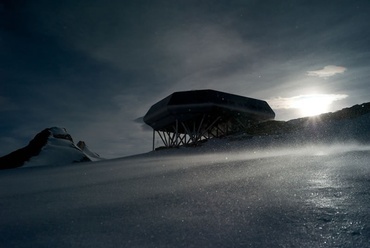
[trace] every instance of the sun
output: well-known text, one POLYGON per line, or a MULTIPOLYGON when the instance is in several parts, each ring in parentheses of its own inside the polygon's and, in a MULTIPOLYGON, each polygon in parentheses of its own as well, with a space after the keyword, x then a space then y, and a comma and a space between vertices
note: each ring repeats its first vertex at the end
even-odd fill
POLYGON ((310 94, 305 94, 288 97, 278 97, 268 100, 270 105, 275 109, 283 109, 290 110, 294 109, 296 114, 299 114, 295 111, 300 111, 299 117, 305 117, 314 116, 329 112, 337 107, 333 103, 337 101, 342 100, 349 96, 346 94, 335 94, 313 93, 308 93, 310 94))
POLYGON ((315 116, 329 111, 330 106, 333 101, 328 95, 322 94, 312 94, 310 95, 303 95, 299 96, 294 99, 293 107, 299 110, 303 116, 315 116))

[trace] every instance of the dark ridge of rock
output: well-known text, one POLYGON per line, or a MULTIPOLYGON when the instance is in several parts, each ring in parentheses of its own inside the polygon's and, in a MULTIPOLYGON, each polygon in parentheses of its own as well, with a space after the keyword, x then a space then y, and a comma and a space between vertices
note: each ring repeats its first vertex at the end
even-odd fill
POLYGON ((0 157, 0 169, 5 169, 16 168, 21 166, 32 157, 35 156, 39 155, 43 146, 47 143, 48 137, 49 137, 51 133, 49 128, 48 128, 43 130, 43 131, 39 133, 30 141, 28 145, 9 154, 2 157, 0 157))
POLYGON ((86 146, 85 142, 84 141, 80 141, 75 145, 78 147, 82 150, 84 150, 86 146))
POLYGON ((94 152, 90 151, 88 147, 84 141, 80 141, 75 145, 92 161, 96 161, 104 159, 100 157, 100 155, 94 152))
POLYGON ((273 120, 259 123, 250 127, 246 129, 246 133, 253 135, 271 135, 284 134, 299 131, 313 123, 329 123, 333 121, 347 120, 357 118, 363 115, 370 113, 370 103, 362 103, 364 104, 355 105, 351 107, 340 110, 335 112, 325 113, 318 116, 300 118, 287 121, 279 121, 273 120))

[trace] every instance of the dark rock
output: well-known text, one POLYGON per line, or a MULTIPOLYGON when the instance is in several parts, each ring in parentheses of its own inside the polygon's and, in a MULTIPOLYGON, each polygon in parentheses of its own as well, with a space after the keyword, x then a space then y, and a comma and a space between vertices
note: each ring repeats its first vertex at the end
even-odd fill
POLYGON ((39 155, 43 146, 47 143, 48 137, 49 137, 51 133, 49 128, 43 130, 43 131, 39 133, 31 140, 27 146, 17 150, 9 154, 2 157, 0 157, 0 169, 5 169, 16 168, 21 166, 32 157, 35 156, 39 155))
POLYGON ((30 141, 28 145, 0 158, 0 169, 9 169, 23 166, 27 161, 34 162, 33 165, 47 165, 45 164, 55 165, 81 162, 92 161, 87 154, 83 151, 86 147, 85 142, 79 143, 79 147, 75 145, 70 134, 67 133, 66 129, 57 127, 52 127, 45 129, 39 133, 30 141), (39 154, 49 143, 50 141, 50 146, 45 149, 45 153, 39 154), (67 142, 58 142, 54 143, 55 139, 69 141, 67 142), (48 160, 42 159, 38 160, 39 156, 46 156, 48 160), (68 152, 65 153, 67 148, 68 152))
POLYGON ((84 150, 86 146, 85 142, 83 141, 79 141, 76 146, 80 148, 82 150, 84 150))

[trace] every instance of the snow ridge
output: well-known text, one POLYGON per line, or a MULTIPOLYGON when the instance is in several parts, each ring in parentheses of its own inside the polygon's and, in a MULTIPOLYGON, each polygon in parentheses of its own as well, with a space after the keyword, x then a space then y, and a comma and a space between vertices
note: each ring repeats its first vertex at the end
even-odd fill
POLYGON ((96 161, 101 159, 99 155, 88 150, 86 144, 83 149, 75 145, 71 136, 65 128, 55 127, 45 129, 35 136, 26 147, 17 150, 3 157, 0 157, 0 169, 5 169, 14 168, 22 166, 28 166, 61 165, 79 162, 96 161))

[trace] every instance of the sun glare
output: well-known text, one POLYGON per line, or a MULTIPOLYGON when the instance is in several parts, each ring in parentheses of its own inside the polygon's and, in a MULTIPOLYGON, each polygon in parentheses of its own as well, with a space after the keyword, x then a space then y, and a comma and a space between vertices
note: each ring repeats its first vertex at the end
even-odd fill
POLYGON ((273 109, 294 109, 300 112, 299 116, 302 117, 313 116, 328 112, 332 110, 332 104, 337 101, 344 99, 349 96, 345 94, 306 94, 304 95, 299 95, 291 97, 280 97, 274 98, 269 100, 269 103, 273 109))
POLYGON ((322 94, 313 94, 311 95, 306 95, 300 96, 295 99, 294 100, 293 107, 299 109, 303 116, 312 116, 319 115, 321 114, 329 111, 329 107, 333 101, 333 99, 327 95, 322 94))

